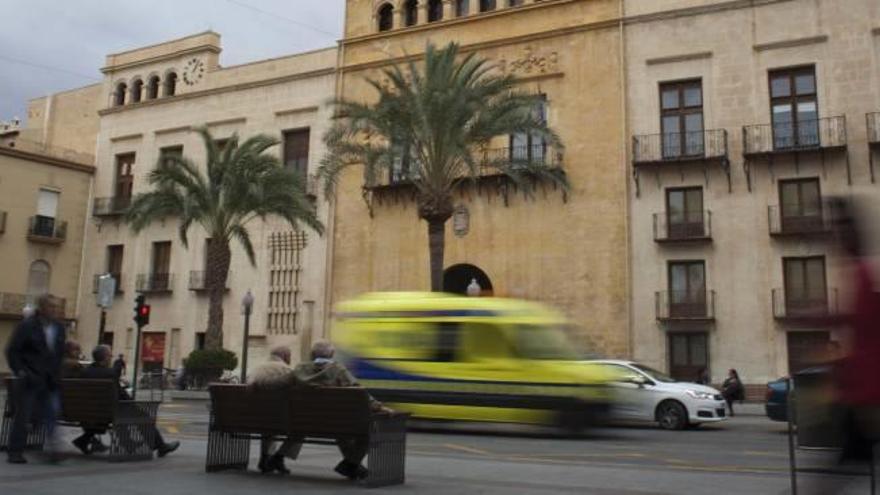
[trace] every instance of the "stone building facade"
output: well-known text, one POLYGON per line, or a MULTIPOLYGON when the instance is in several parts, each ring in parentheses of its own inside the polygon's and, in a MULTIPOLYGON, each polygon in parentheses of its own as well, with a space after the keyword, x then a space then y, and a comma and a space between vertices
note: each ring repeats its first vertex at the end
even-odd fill
POLYGON ((626 0, 624 21, 627 125, 633 181, 630 212, 633 357, 685 379, 694 380, 702 367, 708 366, 713 383, 722 382, 729 368, 738 368, 746 383, 758 385, 826 358, 842 333, 809 322, 809 316, 837 316, 848 309, 848 278, 828 233, 829 210, 823 201, 832 195, 863 198, 874 220, 878 215, 876 173, 872 167, 880 134, 880 44, 880 5, 873 1, 795 0, 735 1, 691 0, 626 0))
MULTIPOLYGON (((14 328, 21 320, 26 306, 30 306, 38 295, 49 293, 59 300, 71 335, 78 336, 78 291, 83 252, 83 238, 87 222, 86 207, 89 201, 94 173, 94 150, 95 134, 89 130, 97 128, 97 86, 91 86, 32 100, 28 104, 29 118, 24 128, 17 123, 8 123, 0 129, 0 274, 0 349, 4 349, 14 328)), ((0 374, 8 371, 5 354, 0 354, 0 374)))
MULTIPOLYGON (((566 200, 559 191, 539 188, 531 200, 514 191, 504 192, 506 184, 498 178, 482 177, 476 190, 462 191, 457 200, 457 216, 447 223, 445 288, 460 291, 475 277, 483 290, 497 295, 542 300, 566 312, 576 325, 574 333, 581 346, 618 357, 630 354, 627 299, 627 189, 629 185, 625 155, 620 30, 616 27, 621 5, 613 0, 494 2, 423 2, 348 0, 340 58, 338 95, 363 102, 376 96, 364 77, 378 77, 381 68, 409 57, 420 58, 429 42, 441 47, 454 40, 465 53, 475 52, 523 79, 523 88, 546 96, 544 114, 565 145, 564 153, 546 149, 546 165, 563 167, 573 186, 566 200)), ((353 169, 342 178, 334 215, 331 299, 334 303, 367 291, 430 289, 426 222, 420 221, 405 183, 396 183, 393 177, 367 190, 367 204, 362 197, 363 175, 353 169)), ((489 153, 518 153, 517 144, 502 136, 489 153)))
MULTIPOLYGON (((220 66, 220 36, 210 31, 183 38, 106 56, 97 145, 97 168, 86 238, 86 255, 80 292, 84 301, 80 313, 82 339, 89 344, 97 342, 101 310, 95 304, 96 277, 108 272, 118 279, 118 294, 106 317, 105 341, 132 358, 136 347, 132 310, 136 294, 144 294, 153 310, 143 338, 146 369, 176 368, 191 351, 203 346, 208 313, 204 274, 207 236, 198 224, 190 229, 188 249, 180 243, 177 219, 156 223, 135 236, 120 217, 134 195, 148 191, 147 176, 164 153, 180 153, 205 166, 205 147, 196 129, 205 125, 219 142, 237 134, 242 140, 262 133, 278 138, 282 143, 272 150, 287 165, 310 177, 323 153, 321 137, 330 118, 329 102, 335 86, 336 48, 332 48, 229 67, 220 66)), ((254 220, 248 227, 256 254, 256 266, 252 267, 240 246, 233 240, 228 292, 224 302, 224 347, 240 354, 243 342, 242 298, 250 289, 255 299, 250 325, 250 363, 260 362, 268 345, 289 344, 296 353, 324 334, 326 239, 304 227, 297 232, 281 219, 254 220)), ((328 206, 311 183, 320 218, 326 224, 328 206)))

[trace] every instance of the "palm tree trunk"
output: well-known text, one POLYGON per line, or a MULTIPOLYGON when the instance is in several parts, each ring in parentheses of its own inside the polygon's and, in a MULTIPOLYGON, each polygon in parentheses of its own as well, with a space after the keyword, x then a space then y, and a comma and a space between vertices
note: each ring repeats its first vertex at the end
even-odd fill
POLYGON ((208 246, 206 269, 206 288, 209 294, 209 315, 205 343, 206 349, 214 350, 223 348, 223 324, 224 320, 223 299, 225 294, 231 255, 228 242, 212 239, 208 246))
POLYGON ((432 292, 439 292, 443 291, 443 276, 444 262, 445 240, 445 228, 446 218, 440 218, 435 217, 425 219, 428 223, 428 237, 430 260, 431 288, 432 292))

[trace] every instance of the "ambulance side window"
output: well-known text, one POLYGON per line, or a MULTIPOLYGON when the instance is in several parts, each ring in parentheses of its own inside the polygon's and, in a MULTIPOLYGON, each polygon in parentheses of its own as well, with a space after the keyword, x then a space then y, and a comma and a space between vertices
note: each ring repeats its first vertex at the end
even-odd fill
POLYGON ((455 323, 439 323, 437 326, 437 343, 434 361, 441 362, 452 362, 456 361, 459 338, 459 324, 455 323))

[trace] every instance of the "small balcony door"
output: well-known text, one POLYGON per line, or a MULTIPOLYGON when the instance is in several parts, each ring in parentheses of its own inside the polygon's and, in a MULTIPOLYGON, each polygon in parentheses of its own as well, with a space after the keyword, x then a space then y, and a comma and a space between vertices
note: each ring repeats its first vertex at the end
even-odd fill
POLYGON ((770 73, 770 86, 772 125, 774 149, 779 150, 807 147, 816 147, 820 145, 818 117, 818 110, 815 68, 811 66, 794 69, 775 70, 770 73))
POLYGON ((131 198, 133 190, 133 171, 136 155, 133 153, 127 153, 129 154, 117 155, 116 160, 116 166, 115 187, 114 196, 118 198, 131 198))
POLYGON ((703 192, 701 187, 689 188, 668 189, 666 197, 667 225, 667 234, 670 239, 683 239, 705 236, 705 231, 703 207, 703 192))
POLYGON ((671 159, 704 155, 704 141, 703 102, 701 80, 660 84, 661 112, 662 154, 664 159, 671 159))
POLYGON ((112 245, 107 247, 107 272, 113 276, 117 284, 117 291, 120 291, 121 278, 123 263, 124 245, 112 245))
POLYGON ((783 260, 784 264, 784 279, 786 314, 790 316, 806 316, 828 314, 828 294, 826 282, 825 263, 824 256, 812 257, 788 258, 783 260))
POLYGON ((164 290, 169 287, 170 279, 170 275, 171 241, 153 242, 153 251, 152 268, 150 276, 150 285, 152 290, 164 290))
POLYGON ((707 332, 695 332, 693 333, 675 333, 669 335, 669 353, 670 375, 677 380, 691 382, 696 382, 704 368, 708 367, 709 359, 707 332))
POLYGON ((705 265, 704 261, 676 261, 669 263, 669 315, 673 318, 698 318, 707 316, 705 265))
POLYGON ((801 179, 780 181, 779 186, 781 227, 784 232, 794 232, 817 231, 823 229, 823 219, 820 186, 818 177, 808 179, 801 179))

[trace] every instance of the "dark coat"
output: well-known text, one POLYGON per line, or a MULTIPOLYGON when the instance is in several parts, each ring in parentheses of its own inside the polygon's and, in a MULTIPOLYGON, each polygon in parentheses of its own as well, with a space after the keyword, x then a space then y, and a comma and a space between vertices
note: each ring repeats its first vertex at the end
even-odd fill
POLYGON ((64 355, 66 336, 66 331, 63 325, 58 322, 50 322, 56 329, 53 350, 47 345, 43 322, 37 315, 24 319, 16 328, 6 349, 6 357, 10 368, 16 376, 22 377, 29 388, 38 388, 45 387, 51 390, 56 390, 60 384, 62 362, 64 355))
MULTIPOLYGON (((88 367, 84 368, 79 377, 83 379, 99 379, 114 380, 118 385, 119 377, 118 371, 112 368, 103 366, 97 363, 91 363, 88 367)), ((124 388, 118 386, 118 396, 119 400, 131 400, 131 398, 124 388)))

